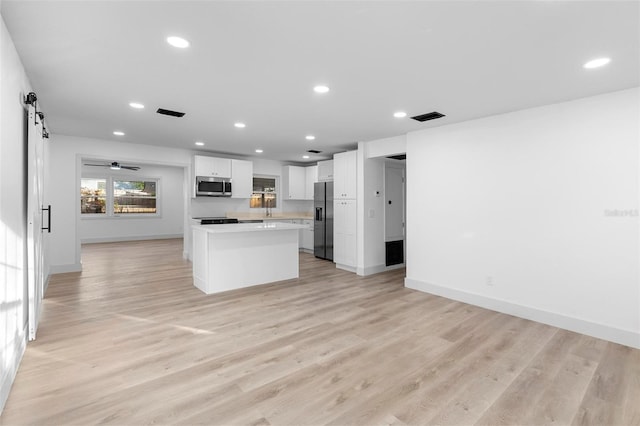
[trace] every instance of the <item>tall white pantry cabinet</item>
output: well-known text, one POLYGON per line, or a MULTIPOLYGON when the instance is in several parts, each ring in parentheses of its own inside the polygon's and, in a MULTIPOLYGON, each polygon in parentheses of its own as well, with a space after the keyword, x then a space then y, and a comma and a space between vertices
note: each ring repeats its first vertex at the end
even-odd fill
POLYGON ((333 169, 334 181, 334 261, 338 268, 355 271, 357 263, 356 227, 357 217, 356 188, 357 170, 357 151, 350 151, 334 155, 333 169))

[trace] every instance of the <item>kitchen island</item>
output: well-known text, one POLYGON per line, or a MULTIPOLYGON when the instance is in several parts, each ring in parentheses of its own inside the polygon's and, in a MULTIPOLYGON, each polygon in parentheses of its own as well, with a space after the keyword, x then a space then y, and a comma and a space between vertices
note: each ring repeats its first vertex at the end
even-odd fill
POLYGON ((242 223, 238 224, 198 225, 192 226, 192 250, 194 286, 207 294, 211 294, 250 286, 288 279, 297 278, 299 273, 298 235, 299 229, 304 229, 304 225, 284 223, 242 223))

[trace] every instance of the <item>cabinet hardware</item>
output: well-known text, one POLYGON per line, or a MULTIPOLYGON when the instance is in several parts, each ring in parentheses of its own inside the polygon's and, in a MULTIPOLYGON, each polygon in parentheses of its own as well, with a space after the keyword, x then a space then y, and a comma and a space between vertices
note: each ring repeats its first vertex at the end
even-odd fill
POLYGON ((49 234, 50 232, 51 234, 51 205, 47 205, 49 206, 46 208, 42 207, 41 210, 44 211, 46 210, 48 213, 48 218, 47 227, 41 227, 41 230, 47 230, 49 234))

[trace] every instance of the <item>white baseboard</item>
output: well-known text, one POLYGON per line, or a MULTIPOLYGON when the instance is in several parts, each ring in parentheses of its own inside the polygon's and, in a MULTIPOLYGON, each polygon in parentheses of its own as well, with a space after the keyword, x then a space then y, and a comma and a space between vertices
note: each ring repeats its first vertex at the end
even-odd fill
POLYGON ((139 241, 149 240, 164 239, 168 239, 183 238, 185 234, 179 233, 181 234, 170 234, 156 235, 134 236, 103 237, 95 238, 87 238, 81 239, 81 244, 107 243, 114 242, 139 241))
POLYGON ((50 265, 50 273, 51 275, 56 274, 74 272, 81 272, 82 270, 82 263, 80 262, 81 263, 72 264, 54 265, 50 265))
POLYGON ((2 368, 2 377, 0 377, 0 414, 1 414, 8 398, 13 383, 21 361, 26 348, 27 336, 27 325, 25 325, 20 336, 16 336, 16 346, 14 352, 5 355, 9 358, 6 369, 2 368))
POLYGON ((337 264, 336 262, 336 268, 348 271, 349 272, 351 272, 356 273, 357 271, 356 267, 348 266, 349 265, 337 264))
POLYGON ((366 276, 388 271, 396 269, 404 268, 406 264, 402 263, 404 264, 399 264, 395 265, 387 266, 383 264, 364 268, 358 267, 357 270, 357 274, 361 276, 366 276))
POLYGON ((463 302, 491 310, 531 320, 609 341, 631 347, 640 349, 640 333, 629 330, 616 328, 602 324, 539 309, 481 295, 441 286, 436 284, 405 278, 405 287, 463 302))

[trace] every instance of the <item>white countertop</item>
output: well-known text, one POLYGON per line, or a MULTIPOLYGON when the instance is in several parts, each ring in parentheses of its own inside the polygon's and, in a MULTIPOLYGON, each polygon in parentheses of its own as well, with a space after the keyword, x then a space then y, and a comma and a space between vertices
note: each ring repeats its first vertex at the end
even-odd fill
POLYGON ((231 213, 227 212, 226 216, 230 218, 236 218, 239 220, 313 220, 314 218, 312 214, 306 213, 276 213, 272 216, 264 216, 263 214, 245 213, 231 213))
POLYGON ((191 229, 198 230, 202 230, 211 233, 227 233, 250 232, 279 231, 288 230, 296 230, 309 228, 307 225, 297 224, 271 222, 269 223, 249 223, 227 224, 203 225, 193 225, 191 229))

